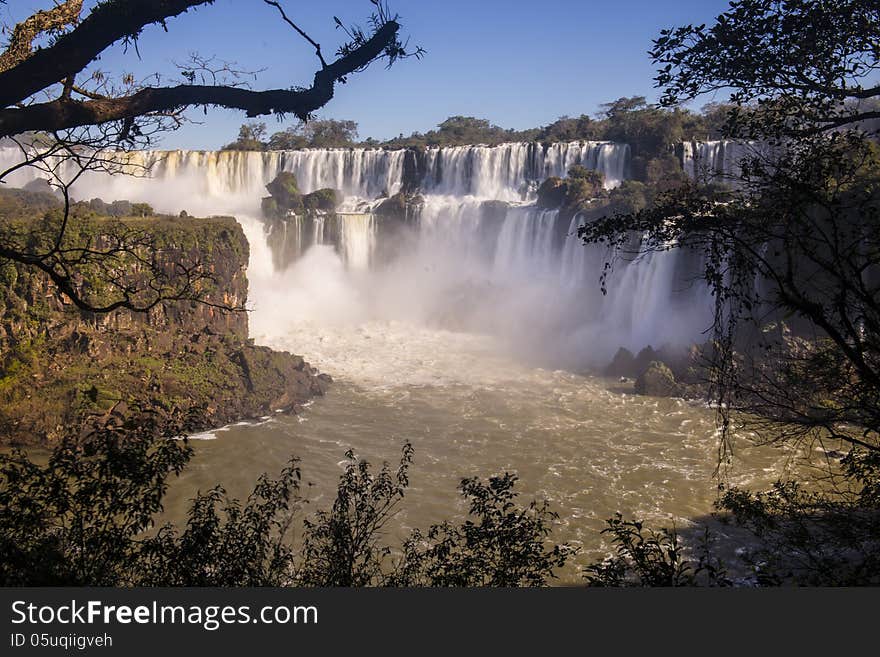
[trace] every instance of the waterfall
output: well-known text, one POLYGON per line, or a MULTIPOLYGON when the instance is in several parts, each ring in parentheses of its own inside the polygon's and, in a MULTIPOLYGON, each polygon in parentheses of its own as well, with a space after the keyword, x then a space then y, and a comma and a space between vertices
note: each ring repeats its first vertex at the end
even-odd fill
POLYGON ((714 140, 712 141, 686 141, 681 144, 681 162, 683 170, 691 178, 705 184, 715 182, 724 183, 735 187, 742 172, 741 162, 746 158, 767 156, 768 146, 751 141, 725 140, 714 140))
MULTIPOLYGON (((683 280, 685 254, 673 251, 648 255, 639 262, 618 261, 603 295, 598 284, 609 255, 602 246, 584 246, 577 237, 578 219, 534 207, 534 189, 549 176, 563 177, 574 164, 602 172, 609 190, 627 178, 630 148, 625 144, 584 141, 546 145, 530 143, 432 148, 416 151, 354 148, 258 152, 153 151, 118 155, 127 168, 147 174, 139 177, 90 173, 78 180, 72 191, 74 198, 148 202, 160 212, 173 213, 237 215, 252 238, 266 184, 282 171, 293 171, 303 194, 329 187, 342 191, 344 201, 336 213, 292 217, 274 223, 265 238, 272 248, 252 250, 253 257, 272 258, 268 267, 259 262, 257 270, 276 273, 252 287, 282 284, 297 262, 325 262, 332 255, 341 263, 332 273, 347 272, 350 296, 359 307, 380 316, 499 336, 524 352, 541 352, 549 363, 566 367, 605 362, 621 345, 635 351, 649 344, 697 341, 711 319, 711 298, 704 288, 683 280), (420 190, 421 205, 400 217, 372 213, 382 199, 403 190, 420 190), (312 248, 320 247, 320 258, 307 259, 312 248)), ((681 161, 690 175, 696 176, 704 168, 723 173, 731 171, 740 147, 726 142, 684 143, 681 161)), ((12 185, 22 185, 40 175, 33 171, 18 171, 8 179, 12 185)), ((18 152, 0 148, 0 172, 16 160, 18 152)))
POLYGON ((494 272, 500 277, 509 277, 523 274, 534 277, 547 276, 556 277, 558 251, 555 247, 556 229, 559 210, 536 210, 532 208, 511 208, 508 212, 500 231, 493 263, 494 272))
MULTIPOLYGON (((87 193, 129 190, 133 194, 152 185, 160 186, 175 181, 185 181, 188 189, 187 198, 198 197, 221 198, 238 197, 253 199, 266 195, 265 185, 282 171, 294 172, 303 194, 326 188, 338 189, 348 199, 371 200, 381 196, 391 196, 402 190, 404 185, 406 150, 339 148, 259 152, 237 151, 148 151, 118 154, 117 159, 130 174, 147 174, 148 182, 134 186, 126 178, 108 179, 102 174, 87 174, 78 189, 87 193)), ((624 181, 629 157, 629 147, 623 143, 587 142, 555 143, 546 147, 533 143, 509 143, 496 146, 470 146, 430 148, 424 152, 424 175, 413 183, 430 195, 465 196, 514 202, 525 200, 528 183, 538 183, 550 176, 564 177, 571 166, 579 165, 602 172, 609 190, 624 181)), ((0 172, 18 160, 20 155, 16 149, 2 148, 0 152, 0 172)), ((22 185, 40 174, 31 169, 18 171, 7 180, 11 185, 22 185)), ((76 173, 68 161, 60 169, 62 177, 69 179, 76 173)))
POLYGON ((340 222, 340 245, 344 260, 350 267, 363 270, 369 268, 373 259, 376 237, 376 227, 373 215, 368 213, 347 213, 338 215, 340 222))
POLYGON ((604 173, 606 189, 617 187, 624 179, 629 156, 629 145, 606 142, 582 142, 556 143, 546 147, 533 143, 512 143, 495 146, 469 146, 434 148, 426 150, 427 175, 422 188, 433 194, 461 196, 472 195, 480 198, 510 201, 522 201, 526 195, 525 190, 529 182, 538 182, 551 176, 564 177, 571 166, 578 165, 604 173))

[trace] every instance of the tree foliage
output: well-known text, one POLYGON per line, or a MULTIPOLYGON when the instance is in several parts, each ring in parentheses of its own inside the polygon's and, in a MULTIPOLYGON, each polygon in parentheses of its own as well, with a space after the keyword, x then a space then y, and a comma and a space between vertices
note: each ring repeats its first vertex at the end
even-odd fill
MULTIPOLYGON (((867 448, 876 449, 878 422, 876 407, 880 347, 877 260, 880 238, 876 224, 880 164, 875 136, 861 128, 862 114, 849 114, 849 125, 841 124, 832 132, 818 130, 843 116, 836 100, 846 93, 876 93, 855 83, 874 70, 870 30, 864 25, 856 31, 848 21, 864 9, 864 2, 824 3, 810 4, 737 1, 712 29, 688 27, 665 33, 655 44, 654 59, 664 66, 657 81, 665 86, 667 103, 709 89, 705 80, 709 75, 734 88, 732 100, 737 110, 728 112, 728 136, 761 128, 764 139, 743 156, 733 189, 684 185, 661 197, 658 204, 641 212, 607 217, 582 227, 584 239, 618 245, 629 241, 631 232, 642 234, 642 251, 692 247, 705 255, 705 278, 717 298, 716 335, 732 359, 733 340, 750 336, 764 351, 745 350, 733 361, 724 361, 718 384, 734 384, 741 404, 774 421, 773 430, 793 425, 807 430, 818 429, 867 448), (716 58, 733 57, 723 36, 754 34, 758 44, 799 28, 803 39, 810 35, 839 44, 837 58, 827 62, 827 84, 837 83, 836 91, 824 89, 825 112, 818 114, 819 89, 807 100, 788 81, 792 54, 778 61, 748 50, 726 68, 715 68, 716 58), (796 125, 787 123, 787 114, 772 103, 809 102, 800 109, 796 125), (784 144, 772 144, 783 122, 790 132, 784 144), (765 98, 758 108, 740 106, 758 92, 765 98), (840 429, 845 426, 861 427, 867 431, 861 438, 840 429), (830 75, 840 72, 845 60, 850 76, 830 75), (770 66, 780 78, 773 84, 770 66), (794 325, 794 336, 782 320, 794 325), (859 52, 858 64, 848 60, 859 52), (736 324, 744 329, 734 336, 736 324)), ((802 67, 821 66, 800 49, 802 67)))
POLYGON ((711 25, 689 25, 661 32, 650 54, 659 68, 655 83, 663 89, 662 104, 669 106, 709 93, 733 89, 729 100, 734 107, 728 133, 734 136, 753 138, 808 135, 870 119, 880 118, 877 106, 863 102, 880 96, 875 74, 880 66, 880 10, 872 0, 737 0, 711 25))
POLYGON ((840 487, 832 494, 812 490, 792 481, 779 481, 768 491, 754 492, 735 487, 727 488, 717 503, 728 516, 730 521, 749 530, 758 540, 741 552, 741 557, 749 568, 753 581, 760 586, 798 585, 807 586, 877 586, 880 582, 880 551, 877 546, 880 533, 880 517, 877 493, 880 482, 880 461, 878 454, 855 448, 844 459, 842 465, 848 485, 840 487))
POLYGON ((525 507, 517 507, 514 489, 517 477, 508 472, 500 476, 490 477, 486 483, 477 478, 463 480, 459 488, 462 495, 470 501, 469 520, 457 525, 448 521, 433 526, 425 533, 416 530, 404 546, 404 556, 392 580, 395 585, 478 587, 544 586, 555 577, 554 572, 563 566, 577 551, 567 543, 548 546, 549 535, 557 517, 546 502, 533 501, 525 507))
POLYGON ((128 583, 138 568, 141 556, 141 544, 138 537, 152 526, 155 514, 161 510, 169 474, 179 474, 191 457, 191 447, 174 439, 179 433, 178 426, 160 426, 148 415, 139 421, 93 429, 80 438, 68 437, 57 446, 45 466, 38 465, 20 451, 0 455, 0 579, 7 586, 113 586, 128 583))
POLYGON ((383 530, 398 509, 409 483, 408 471, 413 459, 413 448, 405 443, 399 464, 395 472, 386 463, 377 474, 373 474, 368 463, 357 459, 352 450, 346 453, 347 463, 338 483, 336 499, 330 509, 318 511, 313 518, 306 520, 303 550, 303 562, 297 573, 297 582, 304 585, 323 586, 365 586, 385 583, 385 562, 392 549, 380 543, 383 530))
POLYGON ((708 533, 697 548, 697 555, 691 556, 674 529, 653 530, 645 527, 642 522, 624 520, 620 513, 607 521, 607 526, 602 533, 611 535, 615 550, 612 556, 587 566, 584 576, 589 586, 600 587, 657 587, 728 586, 732 584, 721 561, 711 553, 708 533))
POLYGON ((305 148, 344 148, 356 146, 358 137, 358 123, 348 120, 324 119, 312 119, 274 133, 266 139, 266 127, 264 123, 246 123, 241 126, 237 140, 225 146, 223 150, 248 150, 252 151, 271 150, 293 150, 305 148))
POLYGON ((331 506, 306 517, 300 462, 293 458, 276 478, 262 475, 245 503, 229 497, 221 486, 195 496, 183 525, 157 525, 169 478, 182 472, 193 452, 181 435, 186 424, 156 422, 147 417, 99 426, 81 436, 70 436, 55 447, 46 465, 39 464, 20 451, 0 456, 0 583, 7 586, 60 585, 124 586, 514 586, 546 584, 575 552, 568 544, 547 546, 555 516, 545 503, 533 502, 522 508, 515 503, 514 475, 464 480, 459 490, 470 503, 469 519, 457 525, 449 521, 414 534, 400 546, 388 545, 385 534, 408 489, 413 450, 407 443, 395 470, 386 463, 377 471, 350 451, 331 506))
POLYGON ((192 501, 185 524, 181 529, 169 524, 163 525, 155 536, 143 540, 134 547, 138 554, 137 569, 129 574, 133 584, 151 586, 289 586, 296 555, 290 541, 291 525, 295 514, 303 503, 300 494, 301 471, 297 459, 292 459, 276 479, 262 475, 244 504, 228 495, 223 487, 217 486, 205 493, 199 492, 192 501))
POLYGON ((878 500, 872 495, 843 496, 840 490, 875 490, 880 436, 880 209, 880 173, 874 103, 880 92, 873 79, 879 65, 877 3, 854 0, 823 2, 735 0, 712 26, 687 26, 662 32, 652 52, 667 105, 722 89, 732 89, 729 108, 711 108, 713 116, 725 115, 724 137, 755 140, 741 143, 744 154, 723 185, 695 182, 672 187, 643 210, 599 217, 579 229, 586 242, 609 244, 616 253, 647 253, 679 248, 696 250, 704 264, 703 277, 716 301, 709 369, 724 438, 722 454, 730 448, 731 428, 744 428, 765 442, 841 445, 850 451, 842 467, 831 467, 831 492, 815 492, 785 481, 768 494, 729 493, 721 498, 721 508, 752 529, 765 547, 756 551, 765 570, 761 581, 820 583, 874 583, 876 576, 878 500), (801 562, 786 573, 789 559, 801 562))
MULTIPOLYGON (((311 147, 420 148, 484 144, 492 146, 507 142, 533 142, 543 145, 570 141, 611 140, 629 143, 645 160, 665 154, 673 145, 683 140, 717 138, 727 115, 728 105, 710 103, 699 113, 677 108, 670 110, 647 104, 643 97, 619 99, 603 106, 605 110, 595 118, 583 114, 576 118, 564 116, 545 126, 520 130, 502 128, 487 119, 468 116, 452 116, 440 123, 435 129, 384 140, 370 138, 357 142, 357 124, 350 121, 323 120, 315 119, 306 124, 298 124, 274 133, 266 143, 247 142, 251 150, 289 150, 311 147), (331 140, 315 139, 313 134, 334 136, 331 140)), ((246 149, 234 142, 225 148, 246 149)), ((636 174, 642 176, 646 165, 642 164, 636 174)))

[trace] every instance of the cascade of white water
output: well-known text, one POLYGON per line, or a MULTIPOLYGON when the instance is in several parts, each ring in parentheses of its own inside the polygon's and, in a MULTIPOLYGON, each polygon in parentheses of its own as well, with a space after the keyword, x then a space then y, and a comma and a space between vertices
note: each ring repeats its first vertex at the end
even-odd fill
POLYGON ((306 149, 278 153, 280 160, 279 170, 290 171, 296 175, 301 191, 307 193, 324 188, 338 189, 346 196, 373 199, 381 195, 392 195, 400 191, 403 181, 404 150, 354 149, 306 149))
POLYGON ((374 216, 368 213, 341 213, 337 215, 340 222, 340 247, 345 261, 348 266, 355 269, 364 270, 368 269, 373 259, 376 240, 376 226, 374 216))
POLYGON ((714 140, 701 142, 691 141, 682 142, 682 168, 689 177, 704 183, 719 182, 735 185, 741 173, 741 162, 745 158, 761 154, 762 147, 755 142, 731 140, 714 140))
MULTIPOLYGON (((324 260, 333 249, 352 276, 378 276, 383 270, 394 279, 377 286, 373 301, 391 315, 401 312, 401 302, 418 303, 420 321, 439 321, 470 330, 528 335, 530 340, 549 340, 547 350, 583 354, 600 361, 622 345, 635 350, 647 345, 696 339, 706 324, 708 294, 701 288, 681 285, 678 252, 655 254, 638 263, 618 263, 607 283, 608 295, 601 294, 599 283, 608 255, 604 248, 584 246, 577 237, 578 219, 560 219, 558 211, 542 211, 525 201, 525 191, 549 176, 564 176, 574 164, 603 172, 607 189, 618 186, 627 176, 629 147, 609 142, 571 142, 545 146, 525 143, 426 149, 418 168, 405 167, 406 150, 337 149, 266 152, 166 151, 119 155, 134 169, 149 170, 145 178, 88 174, 73 189, 74 198, 144 201, 167 213, 224 214, 256 218, 266 185, 281 171, 293 171, 304 194, 325 187, 341 190, 346 200, 337 214, 290 218, 276 226, 267 238, 284 256, 276 262, 306 258, 313 247, 319 247, 324 260), (416 172, 425 200, 417 220, 408 217, 405 228, 389 229, 389 220, 357 209, 404 188, 404 176, 416 172), (390 263, 382 240, 398 240, 406 232, 406 242, 392 254, 395 261, 390 263)), ((735 145, 687 143, 683 146, 685 169, 694 176, 703 161, 713 170, 725 170, 737 155, 735 145)), ((10 178, 11 184, 23 184, 39 174, 21 171, 10 178)), ((18 155, 0 148, 0 172, 18 155)), ((248 219, 249 239, 254 240, 253 220, 248 219)), ((260 276, 261 285, 267 285, 270 277, 260 276)), ((253 253, 266 258, 266 248, 253 253)))
POLYGON ((423 186, 429 193, 452 196, 475 196, 480 198, 513 201, 523 200, 527 183, 540 181, 551 176, 564 177, 571 166, 578 165, 599 171, 605 176, 606 189, 615 188, 624 180, 629 157, 629 145, 606 142, 587 142, 555 143, 546 147, 528 143, 511 143, 494 146, 469 146, 434 148, 426 150, 426 178, 423 186))
MULTIPOLYGON (((306 149, 294 151, 249 152, 245 151, 153 151, 118 154, 118 160, 127 164, 126 168, 162 185, 175 181, 184 181, 188 189, 187 197, 244 198, 255 199, 266 194, 265 187, 280 171, 294 172, 303 194, 329 187, 340 190, 345 197, 371 199, 397 193, 403 187, 405 151, 374 149, 306 149)), ((510 143, 497 146, 465 146, 428 149, 425 154, 425 178, 418 182, 427 193, 460 197, 465 196, 508 201, 521 201, 527 184, 552 176, 564 177, 571 166, 578 164, 603 172, 608 189, 616 187, 625 177, 629 154, 628 145, 606 142, 570 142, 544 146, 527 143, 510 143)), ((101 174, 87 174, 79 184, 81 192, 107 191, 109 182, 114 193, 129 189, 133 192, 149 187, 149 183, 131 185, 125 177, 114 181, 101 174)), ((8 179, 11 184, 23 184, 41 174, 32 169, 19 171, 8 179)), ((16 149, 0 149, 0 171, 21 157, 16 149)), ((76 171, 68 164, 69 174, 61 167, 62 177, 71 178, 76 171)))
POLYGON ((555 244, 559 210, 539 210, 529 206, 509 209, 499 234, 493 265, 495 274, 501 277, 525 276, 534 277, 550 276, 555 280, 558 276, 559 252, 555 244))
POLYGON ((546 178, 551 176, 564 177, 571 166, 578 165, 601 172, 605 177, 605 189, 614 189, 624 180, 629 157, 629 145, 609 142, 587 142, 553 143, 542 154, 537 168, 542 172, 541 178, 546 178))

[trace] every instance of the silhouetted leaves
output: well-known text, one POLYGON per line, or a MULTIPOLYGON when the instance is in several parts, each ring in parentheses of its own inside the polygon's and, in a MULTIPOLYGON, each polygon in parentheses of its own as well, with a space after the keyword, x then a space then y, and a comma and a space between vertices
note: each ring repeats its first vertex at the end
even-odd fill
POLYGON ((79 438, 67 439, 54 449, 47 465, 39 465, 20 452, 0 457, 0 584, 11 586, 56 585, 135 586, 513 586, 545 584, 575 551, 567 545, 546 545, 555 516, 544 502, 517 507, 513 490, 516 477, 508 473, 485 484, 475 478, 462 481, 461 492, 470 502, 470 519, 459 525, 448 522, 430 528, 425 535, 417 531, 399 548, 385 544, 386 530, 407 490, 414 449, 406 443, 396 470, 385 464, 376 472, 350 450, 331 507, 297 521, 306 501, 302 496, 300 463, 293 458, 276 479, 263 474, 245 503, 229 497, 221 486, 195 496, 184 525, 152 526, 161 511, 169 476, 181 473, 193 450, 179 438, 183 425, 160 426, 148 418, 99 428, 79 438))

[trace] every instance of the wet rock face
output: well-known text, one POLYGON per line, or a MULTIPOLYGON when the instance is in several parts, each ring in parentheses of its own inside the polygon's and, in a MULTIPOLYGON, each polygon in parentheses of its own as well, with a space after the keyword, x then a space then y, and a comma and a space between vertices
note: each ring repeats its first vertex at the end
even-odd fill
POLYGON ((627 349, 622 347, 618 349, 613 359, 603 372, 605 376, 616 377, 636 378, 640 375, 650 366, 653 361, 662 361, 661 355, 650 346, 645 347, 636 355, 627 349))
POLYGON ((601 371, 604 376, 624 379, 635 380, 634 393, 652 396, 681 397, 692 399, 705 398, 707 393, 709 376, 706 352, 711 346, 707 345, 692 345, 688 348, 664 346, 657 350, 650 346, 643 348, 635 355, 626 348, 620 347, 611 362, 601 371))
MULTIPOLYGON (((98 315, 77 310, 66 298, 59 296, 47 278, 32 268, 8 264, 0 269, 0 444, 46 444, 75 426, 148 411, 165 415, 177 411, 193 411, 193 430, 206 429, 244 419, 257 418, 279 411, 293 411, 311 397, 323 394, 331 381, 298 356, 251 344, 246 311, 230 312, 211 305, 186 301, 161 304, 144 314, 123 310, 98 315)), ((212 287, 205 300, 218 305, 245 307, 247 297, 248 244, 238 224, 231 218, 157 220, 153 229, 164 232, 166 247, 157 255, 172 267, 184 254, 197 255, 212 278, 212 287)))
POLYGON ((638 374, 634 355, 627 348, 619 348, 611 362, 607 365, 603 372, 604 375, 610 377, 619 377, 632 378, 638 374))
POLYGON ((266 187, 272 196, 262 198, 261 204, 264 226, 274 265, 277 270, 284 270, 304 253, 312 244, 339 244, 339 217, 336 212, 343 199, 342 192, 327 187, 304 195, 300 193, 295 174, 281 171, 266 187))
POLYGON ((428 171, 427 159, 424 147, 412 147, 407 150, 404 156, 403 167, 403 182, 402 187, 404 192, 409 194, 418 192, 422 185, 422 181, 426 178, 428 171))
POLYGON ((644 395, 666 397, 675 397, 684 395, 684 387, 677 382, 674 375, 668 366, 659 361, 652 361, 648 367, 635 381, 635 393, 644 395))
POLYGON ((325 212, 335 212, 342 199, 340 193, 333 189, 328 188, 324 188, 303 196, 303 206, 306 212, 312 212, 316 211, 325 212))
POLYGON ((536 204, 539 209, 554 209, 559 208, 565 203, 567 188, 565 183, 561 178, 555 177, 549 177, 538 187, 536 204))

